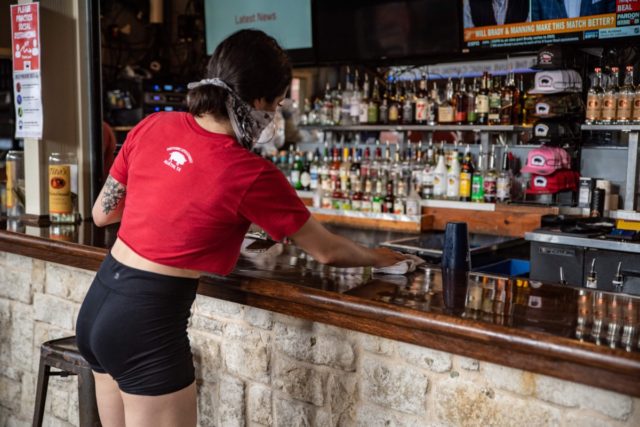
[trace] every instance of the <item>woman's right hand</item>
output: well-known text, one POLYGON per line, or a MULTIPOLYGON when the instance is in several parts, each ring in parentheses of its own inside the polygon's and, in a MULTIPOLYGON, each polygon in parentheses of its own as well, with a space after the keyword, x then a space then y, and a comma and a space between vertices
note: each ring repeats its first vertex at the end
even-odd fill
POLYGON ((390 266, 402 261, 406 259, 406 256, 403 254, 384 247, 374 248, 373 250, 375 254, 375 262, 373 267, 380 268, 390 266))

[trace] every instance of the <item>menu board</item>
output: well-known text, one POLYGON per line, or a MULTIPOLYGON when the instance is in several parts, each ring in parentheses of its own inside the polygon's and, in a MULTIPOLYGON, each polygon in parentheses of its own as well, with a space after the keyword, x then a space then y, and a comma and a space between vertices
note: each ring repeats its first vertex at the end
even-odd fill
POLYGON ((553 43, 576 42, 594 40, 608 40, 621 38, 640 37, 640 0, 463 0, 463 51, 467 52, 489 48, 503 48, 531 46, 553 43))

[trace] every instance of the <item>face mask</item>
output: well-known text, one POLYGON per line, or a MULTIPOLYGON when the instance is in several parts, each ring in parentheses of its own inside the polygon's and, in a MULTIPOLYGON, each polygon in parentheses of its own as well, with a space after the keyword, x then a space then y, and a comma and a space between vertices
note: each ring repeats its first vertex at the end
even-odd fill
POLYGON ((208 84, 221 87, 227 91, 228 95, 225 103, 227 111, 232 127, 237 138, 241 145, 248 149, 253 148, 254 144, 258 142, 265 129, 269 128, 273 122, 276 113, 262 110, 256 110, 243 100, 223 81, 217 78, 205 79, 198 82, 189 83, 187 87, 191 89, 208 84))

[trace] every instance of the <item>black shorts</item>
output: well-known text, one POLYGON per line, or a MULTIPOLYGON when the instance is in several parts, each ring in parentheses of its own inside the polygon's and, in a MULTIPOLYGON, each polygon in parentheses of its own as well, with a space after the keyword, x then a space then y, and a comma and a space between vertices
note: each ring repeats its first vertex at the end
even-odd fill
POLYGON ((109 254, 102 264, 86 296, 79 313, 76 325, 77 344, 80 352, 96 372, 110 374, 117 382, 121 390, 131 394, 155 396, 177 391, 191 384, 195 379, 193 362, 187 330, 191 307, 196 295, 198 280, 168 276, 136 269, 121 264, 109 254))

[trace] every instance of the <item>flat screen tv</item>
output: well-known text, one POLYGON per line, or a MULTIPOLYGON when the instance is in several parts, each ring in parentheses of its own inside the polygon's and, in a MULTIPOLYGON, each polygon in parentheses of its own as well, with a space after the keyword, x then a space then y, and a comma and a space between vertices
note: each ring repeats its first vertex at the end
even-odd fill
POLYGON ((316 50, 318 62, 323 63, 420 59, 425 57, 460 52, 459 1, 455 0, 315 0, 313 8, 316 50))
POLYGON ((311 0, 205 0, 205 25, 207 53, 211 55, 219 43, 232 33, 242 29, 259 29, 274 37, 288 53, 294 63, 310 63, 314 62, 313 49, 313 40, 311 10, 311 0))
POLYGON ((511 48, 536 47, 545 44, 575 42, 587 43, 591 41, 600 44, 615 41, 633 41, 633 37, 640 37, 640 0, 506 0, 501 2, 492 0, 462 0, 463 52, 480 51, 484 49, 511 48))

